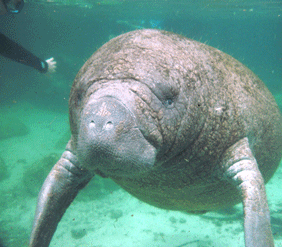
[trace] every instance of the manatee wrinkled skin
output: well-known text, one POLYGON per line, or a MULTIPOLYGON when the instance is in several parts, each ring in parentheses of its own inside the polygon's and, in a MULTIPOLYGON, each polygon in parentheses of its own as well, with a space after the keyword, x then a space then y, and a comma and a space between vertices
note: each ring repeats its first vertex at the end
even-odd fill
POLYGON ((271 178, 278 166, 282 153, 282 120, 281 115, 273 97, 261 80, 242 64, 230 56, 209 46, 166 31, 144 29, 126 33, 111 40, 94 53, 81 69, 75 79, 71 91, 69 103, 69 111, 72 136, 64 152, 49 174, 40 192, 30 243, 30 247, 43 247, 48 246, 62 216, 79 191, 86 185, 95 174, 112 179, 131 194, 143 201, 160 208, 198 213, 225 208, 243 201, 244 213, 245 245, 249 247, 265 247, 274 246, 271 230, 269 212, 264 184, 271 178))

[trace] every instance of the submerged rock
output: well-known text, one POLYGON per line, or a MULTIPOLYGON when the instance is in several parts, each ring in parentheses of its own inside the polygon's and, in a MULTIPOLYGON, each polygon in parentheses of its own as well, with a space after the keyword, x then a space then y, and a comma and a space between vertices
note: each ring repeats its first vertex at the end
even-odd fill
POLYGON ((29 130, 27 126, 16 117, 10 116, 5 116, 5 118, 1 118, 0 125, 0 140, 3 139, 5 139, 13 137, 21 136, 25 135, 29 133, 29 130))
POLYGON ((31 196, 37 196, 40 190, 41 186, 53 165, 59 160, 60 156, 59 154, 52 153, 35 162, 25 171, 23 178, 23 183, 26 190, 31 196))
POLYGON ((76 239, 80 239, 84 237, 87 233, 86 229, 82 228, 80 229, 73 229, 71 230, 71 234, 72 238, 76 239))
POLYGON ((55 146, 56 149, 65 149, 66 145, 66 144, 69 140, 71 136, 71 133, 69 129, 68 131, 66 131, 56 143, 55 146))
POLYGON ((9 179, 10 173, 8 171, 7 165, 6 164, 3 158, 1 156, 0 158, 0 183, 3 180, 7 179, 8 177, 9 179))

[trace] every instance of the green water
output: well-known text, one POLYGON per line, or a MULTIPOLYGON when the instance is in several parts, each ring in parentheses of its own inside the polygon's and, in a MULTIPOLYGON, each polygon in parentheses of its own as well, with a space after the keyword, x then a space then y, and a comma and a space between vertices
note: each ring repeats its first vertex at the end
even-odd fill
MULTIPOLYGON (((94 1, 56 0, 54 1, 28 1, 20 15, 0 16, 0 31, 23 46, 42 59, 55 57, 57 64, 57 73, 50 75, 41 74, 31 68, 14 62, 0 56, 0 115, 2 126, 11 125, 14 129, 10 135, 6 130, 0 134, 0 236, 3 246, 13 247, 27 246, 38 192, 48 172, 63 150, 69 137, 68 116, 68 98, 73 79, 80 68, 96 49, 113 37, 128 31, 140 28, 159 28, 178 33, 213 46, 233 56, 254 71, 265 83, 276 98, 278 105, 282 110, 282 1, 190 1, 180 0, 144 1, 136 0, 126 1, 116 0, 94 1)), ((168 212, 148 206, 131 197, 110 181, 98 178, 89 185, 73 203, 59 226, 51 246, 67 246, 140 247, 145 246, 162 247, 191 246, 243 246, 242 208, 238 206, 230 210, 207 214, 202 216, 192 216, 177 212, 168 212)), ((268 185, 267 189, 272 219, 272 229, 277 247, 282 245, 282 211, 281 188, 282 171, 280 167, 268 185)))

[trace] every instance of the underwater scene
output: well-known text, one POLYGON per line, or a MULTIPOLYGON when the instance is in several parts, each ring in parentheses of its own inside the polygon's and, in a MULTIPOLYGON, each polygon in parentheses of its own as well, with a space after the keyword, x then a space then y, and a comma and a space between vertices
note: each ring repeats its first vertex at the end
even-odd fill
MULTIPOLYGON (((265 84, 274 97, 278 106, 282 111, 282 2, 278 0, 198 0, 30 0, 26 0, 21 13, 0 15, 0 34, 4 35, 44 61, 52 57, 56 62, 56 71, 52 73, 41 73, 32 66, 28 66, 0 54, 0 247, 28 247, 34 219, 38 195, 46 177, 63 153, 71 136, 68 102, 73 81, 80 69, 96 50, 115 37, 134 30, 153 29, 169 31, 214 47, 232 56, 253 71, 265 84)), ((219 210, 196 214, 154 207, 133 196, 109 178, 104 178, 101 171, 79 193, 68 208, 60 221, 51 241, 51 247, 189 247, 244 247, 244 215, 242 203, 219 210)), ((280 160, 280 165, 266 186, 266 191, 275 246, 282 246, 282 168, 280 160)), ((0 38, 0 52, 5 43, 0 38)))

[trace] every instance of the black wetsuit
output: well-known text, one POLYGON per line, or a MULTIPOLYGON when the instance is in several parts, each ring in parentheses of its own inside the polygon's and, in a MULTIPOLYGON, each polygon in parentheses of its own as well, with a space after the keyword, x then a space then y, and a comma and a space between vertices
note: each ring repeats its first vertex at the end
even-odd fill
POLYGON ((40 59, 15 42, 8 38, 4 35, 0 33, 0 55, 2 55, 13 60, 28 66, 30 66, 34 68, 43 73, 46 73, 48 69, 48 65, 46 61, 40 59))

